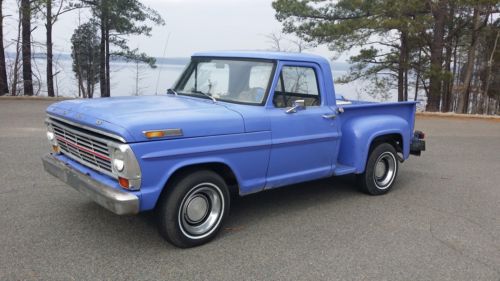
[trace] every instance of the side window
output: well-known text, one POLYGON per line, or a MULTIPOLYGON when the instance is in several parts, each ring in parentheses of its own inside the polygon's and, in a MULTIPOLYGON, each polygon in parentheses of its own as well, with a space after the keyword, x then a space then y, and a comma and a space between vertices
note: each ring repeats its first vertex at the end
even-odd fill
POLYGON ((313 67, 300 67, 284 66, 281 71, 277 86, 276 85, 273 101, 275 107, 281 108, 293 106, 294 101, 301 99, 305 101, 306 106, 319 106, 321 103, 317 81, 316 73, 313 67))

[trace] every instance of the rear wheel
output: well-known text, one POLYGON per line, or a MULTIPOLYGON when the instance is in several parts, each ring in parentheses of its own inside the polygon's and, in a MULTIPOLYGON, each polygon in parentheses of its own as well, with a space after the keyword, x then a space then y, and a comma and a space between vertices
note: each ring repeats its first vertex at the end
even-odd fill
POLYGON ((167 194, 160 199, 159 214, 159 230, 161 235, 169 242, 178 247, 184 248, 197 246, 212 240, 220 229, 229 211, 230 199, 228 188, 224 180, 217 174, 211 171, 203 170, 187 174, 177 180, 174 181, 167 194))
POLYGON ((393 185, 398 171, 398 161, 396 149, 390 144, 386 143, 382 143, 375 146, 375 147, 371 152, 368 159, 364 173, 357 175, 358 184, 363 191, 371 195, 381 195, 389 192, 393 185))

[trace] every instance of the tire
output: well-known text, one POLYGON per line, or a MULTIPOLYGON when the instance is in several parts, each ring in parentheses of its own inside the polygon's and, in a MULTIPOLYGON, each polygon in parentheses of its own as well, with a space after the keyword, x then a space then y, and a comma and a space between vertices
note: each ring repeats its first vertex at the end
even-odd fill
POLYGON ((174 180, 173 184, 168 186, 169 190, 160 199, 158 211, 158 226, 160 234, 168 241, 175 246, 182 248, 187 248, 201 245, 210 241, 216 236, 229 212, 230 204, 230 196, 228 188, 225 182, 218 174, 208 170, 203 170, 185 174, 179 178, 174 180))
POLYGON ((361 190, 366 193, 372 195, 380 195, 385 194, 391 190, 396 178, 399 166, 397 153, 394 147, 388 143, 380 143, 374 147, 369 156, 364 173, 357 175, 357 181, 361 190))

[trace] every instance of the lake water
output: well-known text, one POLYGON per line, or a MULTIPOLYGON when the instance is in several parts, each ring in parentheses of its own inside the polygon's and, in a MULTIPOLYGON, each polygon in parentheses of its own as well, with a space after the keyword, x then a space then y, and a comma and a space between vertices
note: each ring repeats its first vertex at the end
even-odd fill
MULTIPOLYGON (((183 70, 186 65, 174 64, 158 64, 156 69, 151 68, 147 65, 121 62, 111 62, 111 96, 149 95, 164 94, 175 82, 183 70)), ((71 97, 78 97, 78 92, 77 81, 72 70, 72 64, 71 60, 59 60, 55 66, 54 73, 57 73, 54 80, 55 90, 58 96, 71 97)), ((363 92, 366 86, 366 83, 359 81, 346 84, 339 84, 335 85, 337 95, 340 94, 349 99, 358 99, 375 101, 377 99, 363 92)), ((46 96, 45 73, 46 68, 44 59, 35 59, 33 65, 33 69, 35 77, 41 77, 41 79, 34 78, 35 81, 41 80, 41 87, 34 88, 40 88, 39 95, 46 96)), ((344 70, 340 71, 335 71, 335 64, 333 64, 333 77, 340 77, 348 72, 344 70)), ((390 91, 391 96, 388 101, 395 101, 397 96, 394 91, 390 91)), ((96 84, 95 91, 95 97, 99 97, 99 84, 96 84)))

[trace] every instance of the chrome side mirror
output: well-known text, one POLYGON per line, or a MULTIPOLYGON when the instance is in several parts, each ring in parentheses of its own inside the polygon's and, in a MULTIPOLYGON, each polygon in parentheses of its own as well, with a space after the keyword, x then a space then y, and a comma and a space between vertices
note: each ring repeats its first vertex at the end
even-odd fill
POLYGON ((305 109, 305 101, 303 100, 295 100, 293 106, 289 108, 287 108, 286 113, 288 114, 292 113, 296 113, 298 111, 296 110, 301 110, 305 109))

